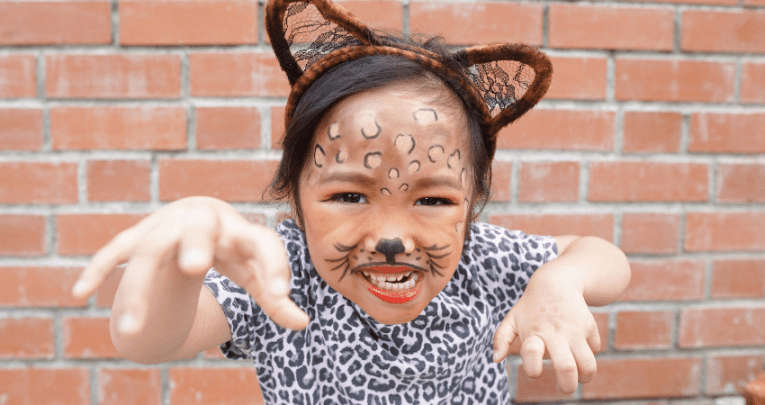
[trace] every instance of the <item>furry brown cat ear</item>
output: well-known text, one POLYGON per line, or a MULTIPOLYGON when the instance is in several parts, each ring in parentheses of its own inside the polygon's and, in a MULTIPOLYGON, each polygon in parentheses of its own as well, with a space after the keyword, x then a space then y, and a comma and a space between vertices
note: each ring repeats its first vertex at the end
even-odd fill
POLYGON ((303 94, 318 77, 335 66, 346 61, 373 55, 397 55, 420 63, 455 86, 467 103, 481 113, 483 120, 484 141, 490 157, 495 153, 497 133, 500 129, 516 120, 540 101, 548 89, 552 79, 552 66, 548 57, 539 50, 524 44, 496 44, 475 46, 452 53, 439 54, 380 33, 367 26, 344 8, 328 0, 270 0, 266 6, 266 29, 275 53, 293 88, 285 110, 285 124, 289 125, 293 113, 303 94))

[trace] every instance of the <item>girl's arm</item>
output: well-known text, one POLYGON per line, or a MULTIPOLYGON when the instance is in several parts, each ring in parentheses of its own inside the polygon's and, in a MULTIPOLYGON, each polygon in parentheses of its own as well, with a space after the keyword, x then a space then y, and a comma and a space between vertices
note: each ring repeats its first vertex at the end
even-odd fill
POLYGON ((597 237, 559 236, 555 237, 560 257, 537 270, 533 277, 540 279, 548 276, 553 281, 566 279, 581 292, 587 304, 593 306, 601 306, 606 305, 616 300, 627 287, 631 276, 629 264, 625 255, 621 250, 609 242, 597 237))
POLYGON ((308 317, 289 298, 289 269, 283 244, 274 230, 251 224, 225 202, 208 197, 195 197, 177 201, 162 208, 133 227, 121 232, 96 254, 73 289, 74 296, 85 297, 93 293, 118 264, 128 262, 113 303, 110 328, 113 342, 120 354, 132 361, 143 363, 156 363, 190 357, 198 352, 225 342, 231 338, 227 320, 218 302, 202 283, 211 266, 248 291, 267 315, 282 327, 301 330, 308 324, 308 317))
POLYGON ((540 377, 543 369, 543 355, 548 354, 554 366, 559 390, 567 393, 575 392, 578 382, 589 382, 595 374, 597 367, 594 355, 600 348, 601 343, 595 321, 587 305, 605 305, 615 300, 626 288, 630 279, 630 269, 625 254, 611 243, 596 237, 582 237, 564 236, 555 238, 559 248, 559 257, 540 267, 532 276, 522 296, 497 329, 494 339, 494 360, 499 362, 509 354, 511 344, 517 336, 521 342, 521 355, 524 370, 530 378, 540 377))

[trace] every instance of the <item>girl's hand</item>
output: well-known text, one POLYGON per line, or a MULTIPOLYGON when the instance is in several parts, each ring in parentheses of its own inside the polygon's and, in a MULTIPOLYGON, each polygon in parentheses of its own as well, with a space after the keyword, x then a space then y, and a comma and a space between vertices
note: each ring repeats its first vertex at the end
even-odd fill
POLYGON ((594 355, 600 348, 600 338, 594 318, 589 310, 582 293, 569 278, 561 277, 562 272, 555 272, 556 262, 552 261, 539 268, 532 277, 525 291, 517 303, 506 316, 494 335, 494 361, 499 362, 509 355, 511 343, 518 337, 521 342, 521 355, 524 371, 531 378, 538 378, 543 370, 543 357, 547 353, 551 359, 555 370, 558 389, 567 394, 575 392, 578 382, 583 383, 589 382, 594 376, 597 368, 594 355))
MULTIPOLYGON (((127 333, 143 329, 150 312, 158 309, 147 307, 157 293, 157 286, 178 275, 184 280, 201 285, 207 271, 212 267, 248 291, 263 310, 274 322, 286 328, 296 330, 306 328, 310 318, 289 299, 289 281, 291 276, 283 243, 274 231, 262 226, 251 224, 227 203, 213 198, 193 197, 180 200, 165 206, 136 225, 120 233, 98 252, 81 275, 73 290, 73 296, 82 297, 90 296, 119 264, 128 262, 120 288, 126 291, 120 303, 121 317, 118 324, 121 331, 127 333)), ((158 293, 171 295, 174 291, 161 291, 158 293)))

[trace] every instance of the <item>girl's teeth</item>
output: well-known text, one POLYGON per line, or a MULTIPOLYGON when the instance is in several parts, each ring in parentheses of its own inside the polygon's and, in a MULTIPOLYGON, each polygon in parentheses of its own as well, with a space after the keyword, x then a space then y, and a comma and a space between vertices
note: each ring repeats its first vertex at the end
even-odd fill
POLYGON ((405 291, 413 288, 419 278, 418 274, 413 272, 408 272, 393 276, 389 276, 361 271, 373 284, 379 288, 391 291, 405 291), (400 281, 409 276, 411 276, 408 281, 402 283, 396 281, 400 281))

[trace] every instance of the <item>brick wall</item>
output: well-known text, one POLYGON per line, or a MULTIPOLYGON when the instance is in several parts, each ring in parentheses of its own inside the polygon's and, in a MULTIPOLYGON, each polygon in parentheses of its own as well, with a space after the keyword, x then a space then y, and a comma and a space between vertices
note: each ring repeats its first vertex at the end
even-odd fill
MULTIPOLYGON (((765 358, 765 10, 764 0, 526 1, 368 1, 344 2, 363 19, 381 27, 440 33, 454 46, 487 41, 521 41, 542 47, 552 57, 556 72, 550 92, 539 107, 501 134, 495 167, 494 196, 482 220, 532 233, 597 235, 618 244, 631 259, 634 280, 622 298, 611 306, 594 309, 605 345, 596 379, 569 397, 556 391, 550 370, 538 381, 525 378, 517 357, 508 363, 514 398, 521 402, 580 402, 626 400, 631 404, 712 404, 717 398, 735 397, 745 382, 763 369, 765 358)), ((263 5, 252 1, 97 1, 0 1, 0 404, 193 404, 258 403, 254 371, 245 363, 227 362, 214 350, 174 364, 144 367, 119 359, 107 334, 109 307, 119 274, 90 301, 75 301, 67 293, 89 257, 114 234, 166 203, 188 195, 207 194, 231 201, 254 221, 273 225, 287 207, 259 201, 280 154, 275 145, 283 128, 282 116, 288 88, 263 34, 263 5)))

